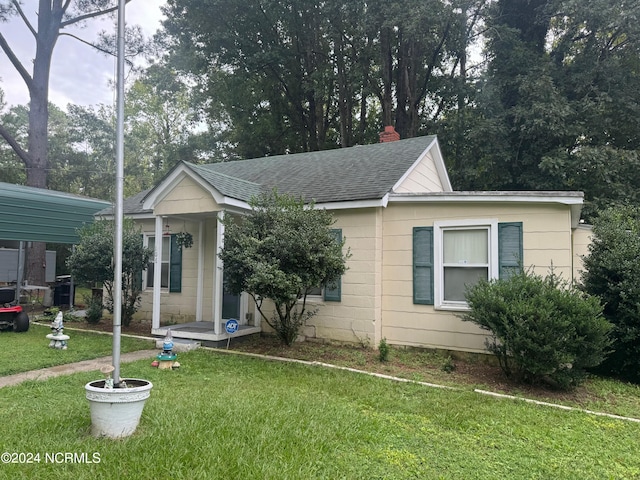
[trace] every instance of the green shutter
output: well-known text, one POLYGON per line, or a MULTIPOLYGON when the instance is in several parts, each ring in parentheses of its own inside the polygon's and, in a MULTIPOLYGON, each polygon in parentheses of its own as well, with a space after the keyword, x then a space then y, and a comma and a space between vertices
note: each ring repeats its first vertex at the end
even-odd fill
POLYGON ((170 253, 169 276, 169 283, 170 281, 169 290, 171 292, 181 292, 182 270, 182 248, 177 243, 177 235, 172 234, 170 244, 170 253))
POLYGON ((413 302, 416 304, 421 304, 434 305, 434 268, 433 261, 434 257, 433 246, 433 227, 413 227, 413 302))
POLYGON ((506 223, 498 223, 498 230, 499 258, 499 278, 504 279, 508 279, 513 275, 521 272, 523 259, 523 226, 522 222, 510 222, 506 223))
MULTIPOLYGON (((333 301, 337 302, 341 301, 341 277, 340 277, 330 282, 325 286, 324 291, 324 301, 333 301)), ((331 232, 337 242, 342 242, 342 229, 332 229, 331 232)))
MULTIPOLYGON (((138 291, 142 291, 143 281, 143 275, 145 271, 146 270, 141 270, 138 275, 134 275, 134 280, 133 278, 134 286, 138 291)), ((144 235, 140 234, 140 240, 144 248, 144 235)))

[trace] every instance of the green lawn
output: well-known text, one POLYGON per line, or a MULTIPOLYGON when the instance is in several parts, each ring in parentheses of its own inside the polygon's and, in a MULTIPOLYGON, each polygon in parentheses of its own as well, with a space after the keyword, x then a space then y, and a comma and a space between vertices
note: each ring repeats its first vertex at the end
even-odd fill
MULTIPOLYGON (((111 355, 112 351, 112 336, 90 332, 81 332, 65 329, 64 333, 70 336, 67 350, 59 350, 48 347, 49 341, 45 336, 52 332, 49 327, 32 324, 27 332, 17 333, 10 331, 0 332, 0 349, 1 353, 0 370, 1 376, 52 366, 111 355)), ((154 342, 136 338, 122 337, 121 341, 122 347, 121 352, 125 352, 155 348, 154 342)))
POLYGON ((0 465, 0 479, 103 479, 124 477, 134 479, 452 479, 619 479, 640 477, 640 424, 492 398, 465 391, 452 391, 396 382, 333 369, 268 361, 202 350, 178 355, 183 367, 176 371, 157 370, 144 360, 123 366, 123 375, 149 379, 155 384, 137 432, 132 437, 116 441, 91 438, 88 401, 84 398, 84 384, 97 378, 95 373, 84 373, 2 389, 0 451, 40 454, 40 463, 0 465), (47 463, 45 454, 55 452, 83 454, 99 463, 47 463))

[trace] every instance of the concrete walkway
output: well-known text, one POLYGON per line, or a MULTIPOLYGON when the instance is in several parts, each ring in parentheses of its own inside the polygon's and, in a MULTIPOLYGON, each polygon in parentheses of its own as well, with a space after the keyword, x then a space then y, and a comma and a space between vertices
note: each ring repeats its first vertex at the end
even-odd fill
MULTIPOLYGON (((32 380, 44 380, 53 377, 79 372, 98 371, 102 366, 112 364, 112 356, 107 356, 100 358, 82 361, 75 363, 65 364, 47 368, 19 373, 3 377, 0 377, 0 388, 19 384, 25 381, 32 380)), ((158 350, 143 350, 121 354, 121 363, 126 363, 146 359, 152 359, 158 354, 158 350)))

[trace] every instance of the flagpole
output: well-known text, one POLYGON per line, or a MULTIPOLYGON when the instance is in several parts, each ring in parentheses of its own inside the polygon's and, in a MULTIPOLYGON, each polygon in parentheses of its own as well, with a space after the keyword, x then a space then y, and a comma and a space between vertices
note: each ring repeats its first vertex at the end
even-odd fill
POLYGON ((120 383, 120 360, 122 313, 122 268, 123 246, 123 197, 124 175, 124 44, 125 22, 125 0, 118 0, 118 7, 117 46, 116 115, 116 183, 115 220, 114 251, 114 276, 113 299, 113 351, 112 355, 114 370, 113 375, 115 387, 120 383))

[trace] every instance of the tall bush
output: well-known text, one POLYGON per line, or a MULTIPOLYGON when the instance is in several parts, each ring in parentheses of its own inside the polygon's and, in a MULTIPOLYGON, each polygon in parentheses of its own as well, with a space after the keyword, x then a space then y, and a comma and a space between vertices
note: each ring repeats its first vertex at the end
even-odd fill
POLYGON ((316 309, 309 309, 306 302, 309 291, 331 284, 346 271, 345 263, 350 254, 343 254, 344 239, 338 240, 330 228, 335 221, 331 213, 323 209, 316 209, 289 195, 281 195, 274 191, 251 200, 252 211, 240 221, 228 216, 225 221, 225 242, 220 257, 224 263, 226 288, 235 295, 245 291, 254 299, 258 311, 285 344, 290 345, 294 342, 302 325, 316 313, 316 309), (273 316, 266 311, 263 303, 265 299, 271 300, 275 309, 273 316))
POLYGON ((463 320, 470 321, 491 332, 491 336, 487 343, 487 349, 497 357, 502 368, 506 375, 528 383, 549 383, 560 388, 566 389, 581 384, 586 374, 586 369, 597 365, 604 359, 610 344, 608 336, 611 326, 602 316, 602 308, 597 298, 586 295, 561 281, 552 272, 544 277, 525 271, 506 279, 483 281, 470 288, 466 297, 471 311, 462 316, 463 320))
MULTIPOLYGON (((114 225, 112 221, 100 220, 84 227, 80 231, 80 243, 68 259, 67 264, 77 282, 91 285, 102 283, 107 293, 105 306, 112 314, 113 310, 114 252, 114 225)), ((122 300, 122 324, 128 326, 139 305, 142 285, 141 275, 151 258, 153 252, 143 245, 142 234, 134 225, 132 219, 125 219, 123 226, 122 300)))
POLYGON ((589 255, 583 259, 585 268, 582 278, 585 291, 600 298, 604 306, 604 315, 614 326, 612 334, 614 351, 600 367, 599 371, 624 378, 631 381, 640 382, 640 207, 620 207, 607 210, 601 213, 594 223, 592 241, 589 247, 589 255))

